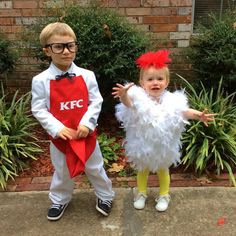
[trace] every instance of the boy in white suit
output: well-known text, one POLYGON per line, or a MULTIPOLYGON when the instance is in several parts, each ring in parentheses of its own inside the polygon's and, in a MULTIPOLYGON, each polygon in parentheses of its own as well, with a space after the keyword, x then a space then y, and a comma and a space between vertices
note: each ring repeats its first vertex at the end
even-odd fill
POLYGON ((73 62, 75 58, 78 48, 75 34, 69 25, 64 23, 56 22, 48 25, 43 29, 40 35, 40 42, 46 55, 51 58, 51 63, 48 69, 34 77, 32 83, 32 101, 31 105, 33 114, 50 136, 51 141, 50 148, 51 161, 55 169, 51 183, 49 197, 52 203, 48 211, 47 219, 52 220, 57 220, 61 218, 66 208, 72 197, 74 186, 74 182, 73 178, 84 171, 94 188, 96 199, 96 209, 105 216, 108 216, 111 210, 114 193, 112 189, 112 184, 107 176, 103 166, 103 158, 96 137, 96 132, 97 120, 100 113, 103 100, 100 93, 95 76, 93 72, 76 66, 73 62))

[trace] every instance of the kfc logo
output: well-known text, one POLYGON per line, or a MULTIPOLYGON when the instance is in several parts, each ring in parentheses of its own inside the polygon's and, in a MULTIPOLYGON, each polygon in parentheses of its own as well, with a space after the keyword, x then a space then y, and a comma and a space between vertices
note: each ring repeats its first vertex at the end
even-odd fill
POLYGON ((66 102, 61 102, 60 104, 60 108, 61 112, 63 110, 71 110, 77 108, 82 108, 83 106, 83 99, 78 99, 80 100, 74 100, 66 102))

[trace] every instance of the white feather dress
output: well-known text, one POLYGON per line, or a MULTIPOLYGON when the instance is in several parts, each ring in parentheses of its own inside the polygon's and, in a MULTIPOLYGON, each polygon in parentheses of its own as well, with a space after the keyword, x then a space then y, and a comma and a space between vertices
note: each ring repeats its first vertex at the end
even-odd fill
POLYGON ((133 86, 127 92, 133 103, 133 105, 130 109, 121 103, 116 106, 116 117, 122 124, 126 132, 126 137, 124 145, 127 157, 128 157, 129 161, 133 163, 136 169, 141 170, 148 169, 152 172, 156 172, 159 168, 168 169, 173 164, 177 164, 180 162, 181 134, 185 129, 185 124, 189 122, 183 117, 182 112, 188 110, 188 102, 183 90, 173 92, 165 91, 161 95, 159 103, 151 98, 141 87, 133 86))

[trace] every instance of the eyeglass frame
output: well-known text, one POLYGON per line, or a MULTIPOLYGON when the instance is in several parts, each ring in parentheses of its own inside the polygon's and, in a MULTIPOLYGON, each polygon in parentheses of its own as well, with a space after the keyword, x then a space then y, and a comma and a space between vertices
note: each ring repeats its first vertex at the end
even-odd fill
POLYGON ((46 48, 50 47, 51 51, 55 54, 62 54, 64 51, 66 47, 68 51, 72 53, 75 53, 76 52, 78 48, 77 49, 76 47, 78 47, 78 42, 74 41, 66 43, 56 43, 46 44, 45 47, 46 48), (55 53, 52 48, 53 44, 54 46, 55 44, 59 44, 63 46, 63 48, 61 52, 59 53, 55 53), (75 43, 75 45, 76 50, 75 51, 71 51, 68 46, 68 45, 72 43, 75 43))

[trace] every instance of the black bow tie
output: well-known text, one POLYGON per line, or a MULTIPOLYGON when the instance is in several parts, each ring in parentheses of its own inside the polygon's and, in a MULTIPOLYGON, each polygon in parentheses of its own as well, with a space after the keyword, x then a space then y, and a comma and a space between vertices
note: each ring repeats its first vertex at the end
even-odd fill
POLYGON ((74 73, 70 73, 66 72, 65 74, 60 75, 56 75, 55 79, 57 80, 57 81, 62 79, 65 78, 70 79, 76 76, 76 74, 74 73))

